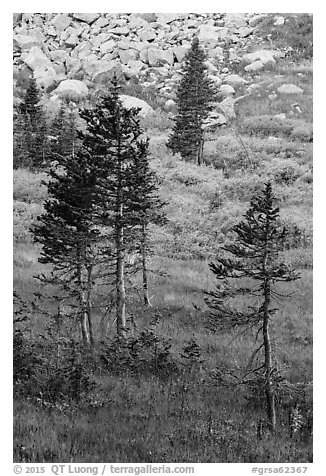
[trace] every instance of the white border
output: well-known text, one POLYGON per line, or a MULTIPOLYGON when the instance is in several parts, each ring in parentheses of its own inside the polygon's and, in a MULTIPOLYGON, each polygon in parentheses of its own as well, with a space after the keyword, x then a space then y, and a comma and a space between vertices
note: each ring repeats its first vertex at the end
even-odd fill
MULTIPOLYGON (((315 166, 314 179, 314 339, 314 392, 315 404, 314 461, 306 474, 318 476, 325 473, 324 463, 325 419, 325 366, 322 351, 325 347, 325 306, 323 298, 325 294, 325 247, 326 239, 325 226, 326 214, 324 209, 325 199, 324 195, 326 176, 324 164, 326 160, 325 147, 322 140, 325 136, 325 77, 323 73, 325 58, 325 11, 322 7, 322 2, 276 1, 264 4, 260 1, 240 2, 231 1, 207 2, 190 0, 186 2, 163 1, 159 3, 155 2, 155 12, 212 12, 217 10, 223 12, 305 12, 314 13, 314 95, 317 99, 314 103, 314 162, 315 166)), ((4 463, 3 474, 12 474, 12 360, 11 334, 12 330, 12 210, 12 80, 12 13, 21 11, 26 12, 46 11, 53 12, 84 11, 89 9, 88 3, 83 10, 80 1, 44 3, 44 0, 31 2, 16 1, 3 5, 1 32, 1 98, 1 153, 1 232, 1 261, 2 267, 0 288, 1 292, 1 318, 5 328, 1 348, 2 378, 1 406, 2 412, 2 422, 1 462, 4 463)), ((114 8, 113 2, 103 1, 92 2, 92 11, 98 11, 127 12, 152 12, 153 2, 135 2, 119 0, 114 8)), ((252 464, 196 464, 196 474, 210 475, 249 474, 252 464)), ((257 464, 257 466, 270 467, 274 465, 257 464)))

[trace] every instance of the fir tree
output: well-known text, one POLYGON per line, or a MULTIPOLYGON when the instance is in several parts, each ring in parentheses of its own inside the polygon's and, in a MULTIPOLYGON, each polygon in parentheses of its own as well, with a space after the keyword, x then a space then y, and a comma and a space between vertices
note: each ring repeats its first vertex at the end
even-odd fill
POLYGON ((134 249, 137 236, 132 231, 137 227, 136 212, 133 205, 132 192, 134 186, 134 180, 131 176, 131 168, 135 158, 143 153, 141 143, 142 131, 139 124, 139 109, 125 109, 119 99, 117 82, 114 78, 110 93, 101 100, 93 109, 85 110, 80 114, 87 124, 87 131, 81 134, 83 146, 93 158, 93 164, 97 179, 96 191, 97 195, 97 218, 99 225, 106 229, 108 246, 102 250, 107 256, 108 265, 114 268, 116 295, 116 315, 117 331, 119 335, 123 334, 126 328, 126 296, 125 281, 126 251, 134 249))
POLYGON ((31 167, 38 168, 42 167, 46 163, 47 143, 47 127, 45 114, 41 105, 40 104, 40 94, 35 79, 32 77, 23 99, 18 109, 18 113, 21 116, 20 121, 22 129, 21 133, 24 138, 24 150, 25 162, 30 163, 31 167))
POLYGON ((25 119, 22 113, 20 112, 19 107, 14 107, 13 122, 13 166, 15 169, 23 167, 23 168, 27 168, 31 166, 31 159, 28 151, 26 146, 27 142, 25 123, 25 119))
POLYGON ((279 258, 288 234, 279 221, 279 210, 275 205, 275 197, 273 196, 271 184, 267 183, 263 192, 252 199, 250 207, 245 215, 245 220, 234 227, 235 241, 222 249, 228 254, 220 257, 210 267, 217 280, 216 291, 208 293, 207 303, 211 309, 210 320, 210 328, 215 331, 219 329, 229 331, 240 329, 255 329, 257 337, 262 335, 262 341, 258 348, 252 353, 249 366, 253 367, 254 361, 263 353, 262 360, 256 368, 250 368, 241 382, 263 381, 264 385, 268 419, 273 432, 276 424, 275 399, 275 391, 277 379, 277 371, 273 357, 273 349, 270 336, 270 326, 272 317, 276 310, 271 307, 273 298, 282 296, 276 286, 277 284, 291 281, 298 279, 298 275, 279 258), (241 309, 234 298, 240 296, 248 295, 247 308, 241 309), (254 302, 250 303, 250 298, 254 298, 254 302), (246 278, 245 284, 243 278, 246 278))
POLYGON ((48 276, 43 275, 38 278, 45 284, 52 284, 59 288, 61 293, 60 300, 64 296, 70 302, 76 303, 82 337, 84 343, 91 343, 93 339, 92 332, 92 316, 91 308, 94 279, 94 268, 99 262, 97 245, 100 238, 99 230, 94 225, 95 201, 96 197, 94 192, 96 180, 92 167, 89 166, 93 159, 85 150, 81 150, 74 156, 57 156, 57 160, 49 171, 50 179, 47 185, 49 198, 44 205, 45 212, 38 219, 38 224, 32 228, 35 241, 43 245, 39 262, 52 265, 52 274, 48 276))
POLYGON ((203 160, 204 124, 212 108, 212 103, 215 99, 215 92, 213 83, 209 78, 205 61, 207 58, 205 53, 199 44, 198 38, 194 37, 190 50, 186 53, 182 73, 182 77, 177 92, 177 97, 176 102, 178 111, 174 121, 173 133, 167 144, 173 153, 180 153, 185 160, 194 161, 201 165, 203 160))
POLYGON ((57 114, 52 122, 50 129, 51 138, 50 145, 50 156, 55 159, 56 154, 63 156, 73 156, 76 152, 77 148, 76 144, 77 140, 77 135, 76 114, 71 107, 68 107, 64 104, 62 104, 57 114))

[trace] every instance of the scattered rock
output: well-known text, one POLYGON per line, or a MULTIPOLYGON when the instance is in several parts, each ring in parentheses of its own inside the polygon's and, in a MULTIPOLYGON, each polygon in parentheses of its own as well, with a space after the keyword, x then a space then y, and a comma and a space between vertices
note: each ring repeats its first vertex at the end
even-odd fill
POLYGON ((127 66, 129 70, 129 71, 132 75, 133 76, 138 76, 141 70, 142 70, 146 68, 146 66, 142 61, 138 60, 130 60, 129 62, 128 60, 127 66))
POLYGON ((175 46, 173 49, 173 53, 177 61, 180 62, 183 60, 184 56, 187 52, 189 49, 189 47, 185 46, 175 46))
POLYGON ((134 49, 138 50, 138 49, 135 42, 132 42, 126 41, 124 38, 117 43, 117 48, 120 50, 125 50, 134 49))
POLYGON ((210 50, 210 56, 214 58, 215 59, 219 60, 223 60, 224 58, 224 51, 222 47, 216 46, 215 48, 210 50))
POLYGON ((128 27, 124 26, 120 27, 117 27, 109 30, 107 31, 116 35, 121 35, 126 36, 130 33, 128 27))
POLYGON ((230 85, 234 87, 239 87, 245 84, 246 84, 246 80, 238 75, 236 74, 230 74, 225 77, 224 80, 225 83, 230 85))
POLYGON ((14 47, 18 48, 19 50, 26 51, 30 50, 33 46, 35 46, 39 45, 40 41, 36 38, 29 35, 17 34, 19 35, 15 35, 13 40, 14 42, 14 47))
POLYGON ((58 83, 58 78, 59 80, 57 73, 54 68, 50 66, 45 66, 47 67, 36 68, 33 73, 35 79, 39 86, 41 86, 46 92, 50 92, 58 83))
POLYGON ((96 48, 96 49, 101 47, 101 45, 108 41, 115 41, 110 39, 110 35, 106 33, 103 32, 95 36, 91 39, 91 43, 94 48, 96 48))
POLYGON ((212 111, 209 115, 209 116, 205 123, 204 128, 205 129, 213 129, 217 127, 220 127, 226 124, 227 124, 228 120, 224 115, 219 113, 215 111, 212 111))
POLYGON ((208 75, 209 78, 212 82, 213 80, 214 85, 218 88, 222 85, 222 79, 219 77, 215 75, 208 75))
POLYGON ((88 92, 88 88, 84 82, 76 80, 68 79, 63 81, 62 81, 57 88, 53 91, 52 90, 52 95, 56 95, 60 97, 66 97, 73 98, 77 97, 79 98, 87 96, 88 92))
POLYGON ((115 75, 119 81, 123 76, 122 66, 120 62, 116 60, 114 61, 107 61, 103 59, 99 61, 95 64, 96 69, 91 76, 92 81, 93 81, 97 84, 104 84, 111 80, 115 75))
POLYGON ((242 13, 227 13, 225 16, 224 21, 224 25, 227 27, 237 29, 247 26, 246 14, 242 13))
POLYGON ((124 80, 124 75, 123 68, 127 68, 127 66, 122 64, 118 61, 112 61, 107 63, 106 67, 99 71, 95 73, 92 77, 92 82, 99 85, 106 85, 112 80, 114 76, 120 81, 124 80))
POLYGON ((72 34, 65 40, 65 44, 68 46, 75 46, 79 43, 79 39, 77 35, 76 34, 72 34))
POLYGON ((166 63, 170 65, 173 65, 173 51, 171 50, 162 50, 151 48, 150 47, 147 51, 148 57, 148 64, 151 66, 155 66, 159 64, 163 64, 166 63))
POLYGON ((236 117, 235 110, 235 99, 229 96, 223 100, 219 105, 220 108, 226 117, 228 119, 232 119, 236 117))
POLYGON ((148 26, 138 31, 138 35, 140 40, 143 41, 151 41, 155 39, 156 37, 156 33, 154 29, 148 26))
POLYGON ((62 14, 57 14, 51 22, 51 23, 56 30, 58 32, 66 30, 71 23, 72 19, 68 16, 69 15, 64 13, 62 14))
POLYGON ((78 56, 78 59, 82 61, 86 60, 91 54, 91 45, 88 43, 90 42, 81 42, 71 53, 71 57, 78 56))
POLYGON ((251 28, 247 26, 243 26, 245 27, 241 27, 238 31, 239 36, 242 38, 248 37, 252 32, 253 31, 252 28, 251 28))
POLYGON ((50 58, 54 63, 61 64, 65 62, 69 56, 66 50, 54 50, 50 52, 50 58))
POLYGON ((108 25, 109 25, 110 21, 108 18, 104 17, 99 17, 92 25, 92 27, 97 27, 102 28, 108 25))
POLYGON ((267 17, 267 15, 265 14, 257 14, 259 15, 255 15, 248 21, 249 26, 254 28, 255 27, 267 17))
POLYGON ((22 13, 13 13, 13 26, 14 26, 21 22, 22 18, 22 13))
POLYGON ((116 44, 114 40, 109 40, 107 41, 106 41, 100 45, 100 52, 103 54, 107 54, 105 53, 112 52, 114 49, 116 44))
POLYGON ((139 116, 144 117, 150 114, 154 111, 153 109, 147 102, 135 97, 127 95, 120 95, 119 97, 122 102, 124 108, 128 109, 135 108, 140 108, 139 116))
POLYGON ((213 47, 217 46, 219 42, 219 35, 215 27, 206 25, 199 26, 198 37, 200 43, 213 45, 213 47))
POLYGON ((80 80, 83 79, 84 75, 83 66, 82 62, 77 58, 68 56, 68 57, 65 62, 65 67, 67 71, 67 78, 70 79, 76 79, 80 80))
POLYGON ((231 85, 227 84, 222 84, 220 87, 220 91, 223 96, 231 96, 235 94, 235 90, 231 85))
POLYGON ((175 101, 171 99, 169 99, 165 102, 164 106, 164 110, 167 112, 175 112, 177 107, 175 101))
POLYGON ((148 64, 149 63, 148 56, 148 46, 147 48, 143 48, 140 52, 139 57, 140 55, 140 60, 144 63, 148 64))
POLYGON ((284 17, 282 16, 278 16, 274 19, 277 21, 274 22, 274 26, 280 26, 284 25, 285 21, 284 17))
POLYGON ((293 84, 284 84, 276 89, 281 94, 301 94, 304 92, 303 89, 293 84))
POLYGON ((153 13, 134 13, 130 16, 138 18, 136 17, 138 17, 144 20, 149 23, 152 23, 157 21, 157 14, 153 13))
POLYGON ((122 64, 127 65, 130 61, 135 60, 137 60, 139 56, 139 52, 137 50, 131 49, 129 50, 120 50, 119 53, 119 57, 122 64))
POLYGON ((262 61, 258 60, 259 61, 254 61, 254 62, 248 65, 243 69, 248 72, 255 72, 260 70, 264 68, 264 63, 262 61))
POLYGON ((244 62, 251 63, 258 60, 262 62, 264 65, 270 63, 275 63, 275 61, 274 57, 280 57, 278 54, 283 52, 277 52, 274 50, 259 50, 254 52, 243 55, 242 59, 244 62))
POLYGON ((219 39, 225 39, 227 36, 229 32, 229 28, 227 27, 216 27, 216 31, 219 39))
POLYGON ((213 74, 214 76, 214 73, 218 73, 218 68, 212 64, 209 60, 206 60, 205 63, 204 63, 207 69, 209 74, 213 74))
POLYGON ((41 48, 37 46, 33 46, 28 53, 24 53, 20 56, 25 64, 30 67, 33 71, 37 68, 42 68, 44 69, 50 66, 51 66, 51 61, 41 49, 41 48))
POLYGON ((73 13, 73 17, 78 20, 82 21, 88 24, 91 24, 100 17, 100 14, 98 13, 73 13))
POLYGON ((158 14, 157 15, 157 22, 164 25, 164 24, 168 24, 175 20, 177 20, 180 16, 179 14, 175 13, 160 13, 158 14))
POLYGON ((131 17, 128 26, 131 31, 136 31, 143 27, 148 27, 149 25, 147 21, 141 18, 137 17, 131 17))

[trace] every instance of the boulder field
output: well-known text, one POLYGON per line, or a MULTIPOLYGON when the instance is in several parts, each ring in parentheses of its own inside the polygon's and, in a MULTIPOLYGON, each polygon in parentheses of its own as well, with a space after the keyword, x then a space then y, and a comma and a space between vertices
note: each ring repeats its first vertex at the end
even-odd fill
MULTIPOLYGON (((158 93, 165 98, 168 108, 173 107, 175 85, 179 82, 183 58, 191 44, 193 37, 197 35, 208 56, 207 66, 210 77, 218 88, 222 98, 235 98, 239 89, 245 93, 252 83, 257 72, 274 63, 285 56, 286 52, 264 47, 259 34, 259 26, 266 17, 274 14, 215 13, 58 13, 14 13, 13 19, 14 67, 14 84, 21 73, 28 74, 33 73, 38 84, 45 93, 59 98, 63 96, 80 97, 86 96, 92 88, 99 88, 115 75, 128 82, 133 79, 139 80, 144 88, 154 86, 158 93), (237 75, 232 72, 234 62, 237 66, 237 75)), ((274 28, 284 28, 284 17, 275 16, 274 28)), ((279 91, 280 94, 291 94, 291 87, 279 91)), ((219 116, 219 121, 224 122, 225 118, 219 116)))

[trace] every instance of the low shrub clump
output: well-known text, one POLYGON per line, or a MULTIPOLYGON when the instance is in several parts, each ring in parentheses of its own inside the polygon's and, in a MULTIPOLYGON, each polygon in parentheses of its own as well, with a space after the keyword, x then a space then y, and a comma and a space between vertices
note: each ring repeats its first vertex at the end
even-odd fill
POLYGON ((163 106, 166 100, 159 94, 155 85, 149 85, 146 87, 138 81, 128 81, 121 89, 121 93, 127 95, 131 96, 136 97, 147 102, 154 110, 163 106))
POLYGON ((292 159, 274 158, 269 162, 265 162, 265 165, 262 171, 262 173, 268 177, 273 180, 278 184, 292 185, 294 183, 300 178, 304 176, 310 172, 308 165, 299 165, 296 161, 292 159))
POLYGON ((152 113, 141 119, 141 125, 145 131, 150 131, 156 133, 167 132, 172 128, 173 124, 172 118, 171 114, 165 112, 161 109, 156 109, 152 113))
POLYGON ((27 203, 42 203, 47 195, 47 188, 44 183, 47 179, 47 174, 43 172, 41 173, 35 173, 26 169, 18 169, 13 171, 13 196, 14 200, 16 200, 27 203))
POLYGON ((282 136, 290 136, 295 126, 295 122, 293 120, 280 118, 270 115, 265 115, 261 116, 254 116, 243 120, 241 125, 242 131, 248 134, 262 136, 262 137, 271 135, 282 136))

